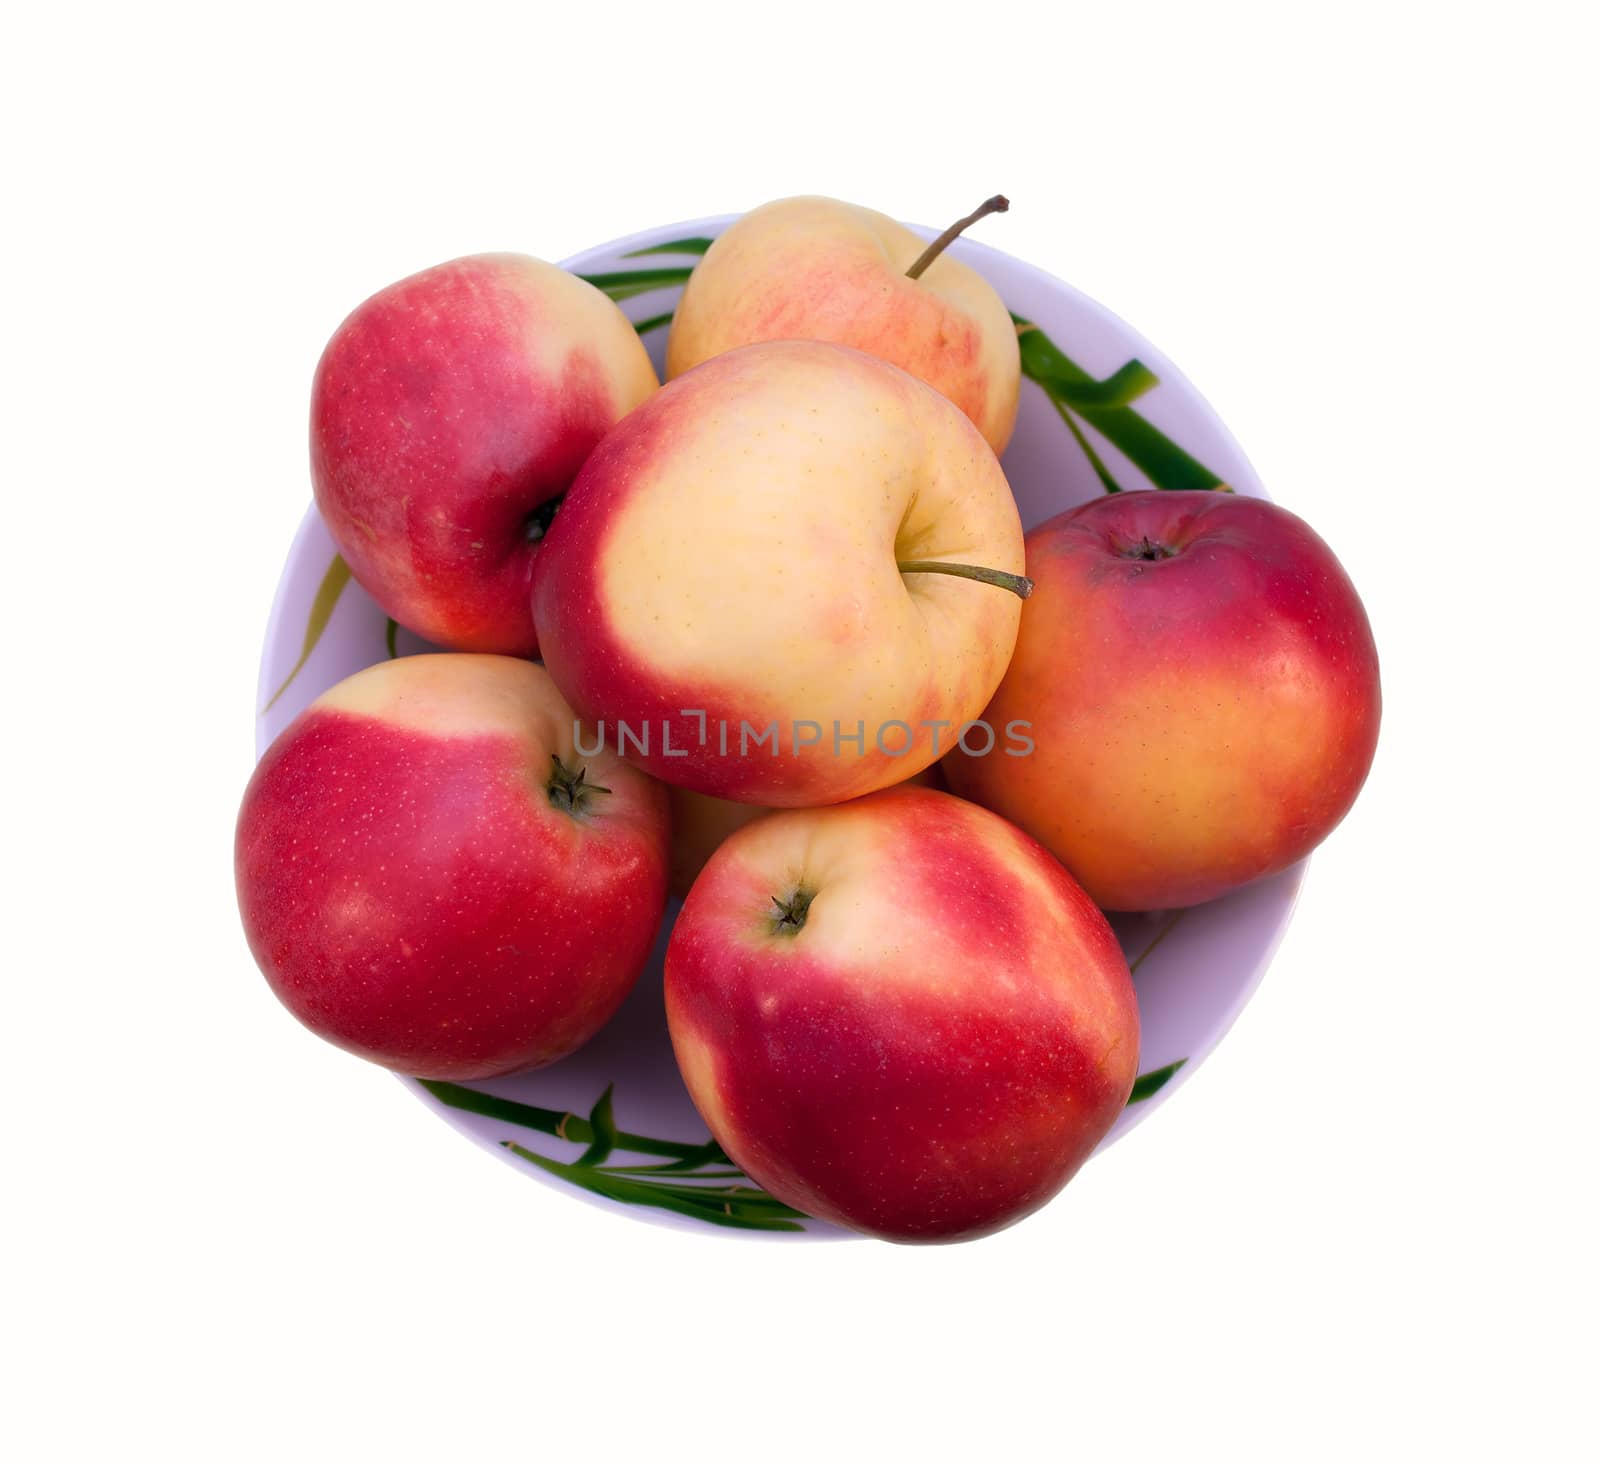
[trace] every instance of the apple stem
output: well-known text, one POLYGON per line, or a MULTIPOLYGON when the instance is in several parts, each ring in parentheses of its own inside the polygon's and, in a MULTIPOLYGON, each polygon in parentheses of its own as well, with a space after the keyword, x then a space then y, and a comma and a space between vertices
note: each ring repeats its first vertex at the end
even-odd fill
POLYGON ((1028 577, 980 566, 938 561, 898 561, 898 568, 902 574, 923 573, 941 573, 977 581, 1008 590, 1025 600, 1032 594, 1033 583, 1028 577))
POLYGON ((1003 195, 997 194, 987 200, 971 213, 950 226, 930 244, 906 272, 907 277, 914 280, 919 278, 941 253, 970 226, 990 214, 1007 212, 1009 208, 1009 200, 1003 195))
POLYGON ((607 787, 586 782, 586 766, 575 773, 568 768, 556 754, 551 754, 553 770, 546 787, 550 801, 556 807, 572 814, 583 812, 587 798, 592 794, 608 794, 613 791, 607 787))

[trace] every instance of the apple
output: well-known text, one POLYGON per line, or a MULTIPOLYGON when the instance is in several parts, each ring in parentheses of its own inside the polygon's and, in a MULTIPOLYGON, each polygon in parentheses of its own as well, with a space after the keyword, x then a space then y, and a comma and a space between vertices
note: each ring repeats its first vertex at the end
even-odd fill
POLYGON ((999 464, 981 435, 945 398, 900 369, 858 351, 818 342, 763 343, 726 353, 668 384, 620 423, 592 454, 561 506, 534 569, 534 611, 544 664, 581 717, 634 761, 666 781, 729 800, 784 807, 836 802, 902 781, 949 749, 961 724, 979 715, 1008 665, 1025 588, 1019 515, 999 464))
POLYGON ((477 1080, 547 1064, 579 1048, 614 1013, 644 967, 664 909, 668 815, 661 786, 613 755, 574 756, 572 715, 542 667, 519 659, 441 653, 389 661, 355 674, 315 700, 268 748, 246 790, 237 826, 235 858, 238 899, 250 948, 274 992, 296 1018, 322 1037, 364 1058, 408 1074, 440 1080, 477 1080))
MULTIPOLYGON (((667 786, 671 823, 671 848, 668 885, 669 895, 682 900, 713 853, 730 834, 771 811, 769 807, 735 802, 697 793, 677 786, 667 786)), ((912 775, 905 783, 943 789, 945 785, 939 764, 933 764, 912 775)))
POLYGON ((769 807, 721 799, 676 786, 667 786, 671 834, 668 885, 669 895, 681 899, 686 896, 695 879, 715 851, 730 834, 771 811, 769 807))
POLYGON ((391 285, 358 307, 333 334, 315 373, 311 420, 311 470, 318 509, 355 579, 391 617, 431 642, 465 651, 531 655, 537 650, 529 603, 530 573, 554 507, 603 433, 659 385, 638 335, 614 303, 588 283, 550 264, 516 254, 483 254, 444 263, 391 285))
POLYGON ((1157 911, 1200 903, 1292 865, 1319 844, 1352 806, 1374 758, 1381 704, 1377 653, 1362 602, 1332 551, 1300 518, 1271 502, 1224 493, 1144 491, 1105 496, 1046 521, 1027 536, 1027 570, 1036 588, 1025 608, 1014 660, 984 717, 989 721, 1027 720, 1034 748, 1024 756, 951 754, 944 766, 952 788, 1016 822, 1056 854, 1104 909, 1157 911))
POLYGON ((1127 963, 1104 917, 1055 859, 1007 821, 946 793, 904 786, 831 808, 775 813, 731 835, 697 878, 670 937, 665 972, 666 1009, 674 1051, 694 1104, 725 1151, 759 1186, 810 1215, 894 1241, 948 1241, 995 1231, 1043 1205, 1071 1178, 1120 1114, 1135 1082, 1139 1045, 1138 1011, 1127 963))
POLYGON ((743 216, 714 241, 690 278, 671 325, 666 372, 672 378, 729 349, 761 341, 795 338, 821 340, 861 349, 911 372, 955 403, 982 432, 997 455, 1005 449, 1015 425, 1020 387, 1020 359, 1015 326, 1002 300, 981 274, 941 251, 968 223, 1009 206, 998 195, 929 246, 909 229, 876 211, 827 198, 801 197, 772 202, 743 216))

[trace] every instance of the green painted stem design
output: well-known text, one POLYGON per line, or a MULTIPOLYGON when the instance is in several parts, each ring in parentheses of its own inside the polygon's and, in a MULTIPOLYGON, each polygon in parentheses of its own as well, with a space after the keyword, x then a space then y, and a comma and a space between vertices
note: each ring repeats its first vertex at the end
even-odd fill
POLYGON ((757 1188, 735 1185, 724 1187, 666 1183, 584 1166, 557 1162, 509 1141, 500 1142, 507 1150, 557 1177, 614 1201, 660 1208, 717 1225, 764 1231, 803 1231, 803 1215, 757 1188))
POLYGON ((630 258, 661 254, 685 254, 704 255, 714 241, 706 237, 690 237, 645 247, 629 252, 623 257, 630 258))
POLYGON ((587 1147, 575 1162, 558 1162, 506 1139, 500 1143, 518 1157, 567 1182, 614 1201, 661 1208, 718 1226, 767 1231, 803 1231, 804 1215, 751 1185, 714 1140, 694 1144, 661 1140, 617 1130, 613 1113, 613 1086, 608 1086, 587 1117, 507 1100, 452 1083, 419 1081, 436 1099, 451 1107, 505 1121, 587 1147), (650 1165, 601 1165, 616 1151, 667 1158, 662 1163, 650 1165))
POLYGON ((1104 380, 1075 382, 1061 378, 1047 379, 1035 376, 1033 380, 1040 381, 1054 401, 1076 409, 1126 406, 1159 385, 1159 378, 1139 360, 1132 359, 1104 380))
POLYGON ((1052 398, 1052 405, 1066 425, 1091 466, 1106 493, 1121 493, 1121 488, 1070 412, 1062 402, 1052 398))
POLYGON ((1154 952, 1183 918, 1189 908, 1181 908, 1171 914, 1142 952, 1130 962, 1130 975, 1137 974, 1140 967, 1154 952))
POLYGON ((1188 1060, 1180 1059, 1139 1076, 1133 1085, 1128 1102, 1129 1106, 1147 1100, 1167 1084, 1188 1060))
POLYGON ((662 289, 683 286, 692 272, 692 267, 682 266, 628 271, 585 274, 579 277, 600 289, 614 301, 619 303, 639 295, 662 289))
MULTIPOLYGON (((1076 414, 1105 437, 1144 473, 1153 487, 1164 490, 1228 490, 1221 478, 1177 445, 1131 408, 1130 403, 1159 383, 1157 377, 1139 361, 1131 361, 1101 381, 1066 356, 1035 324, 1015 315, 1023 375, 1040 386, 1084 443, 1068 412, 1076 414)), ((1096 461, 1102 485, 1112 492, 1110 477, 1096 461)))
POLYGON ((314 596, 308 617, 300 655, 287 677, 260 712, 262 716, 276 703, 303 668, 328 625, 340 597, 351 576, 350 569, 341 556, 336 554, 324 575, 314 596))

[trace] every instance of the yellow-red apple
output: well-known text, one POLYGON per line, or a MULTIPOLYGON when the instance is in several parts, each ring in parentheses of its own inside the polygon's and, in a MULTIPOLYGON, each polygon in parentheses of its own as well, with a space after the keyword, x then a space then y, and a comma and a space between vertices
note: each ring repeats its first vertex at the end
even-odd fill
POLYGON ((833 803, 902 781, 951 746, 962 723, 977 717, 1004 673, 1014 642, 1022 594, 1022 535, 1017 510, 1000 466, 981 435, 945 398, 900 369, 860 352, 814 341, 758 344, 724 354, 668 384, 620 423, 591 455, 551 526, 534 574, 534 614, 544 662, 572 706, 614 746, 666 781, 740 802, 782 806, 833 803))
POLYGON ((771 811, 769 807, 722 799, 677 786, 667 786, 671 831, 668 889, 669 895, 682 899, 715 850, 734 832, 771 811))
MULTIPOLYGON (((668 887, 669 895, 682 899, 715 850, 736 830, 772 811, 769 807, 735 802, 669 785, 667 789, 671 819, 671 850, 668 887)), ((940 764, 933 764, 912 775, 905 783, 941 789, 946 787, 940 764)))
POLYGON ((404 279, 367 300, 339 327, 322 355, 313 384, 311 451, 317 506, 353 576, 390 616, 432 642, 462 650, 527 655, 537 650, 529 604, 530 573, 551 513, 600 436, 658 385, 639 336, 616 306, 592 285, 554 266, 519 254, 485 254, 452 261, 404 279))
MULTIPOLYGON (((755 342, 785 339, 823 340, 864 350, 911 372, 950 399, 975 423, 998 455, 1006 447, 1016 420, 1020 380, 1019 351, 1014 323, 999 296, 981 274, 942 252, 914 278, 908 275, 927 252, 927 244, 903 225, 873 210, 822 197, 800 197, 769 203, 741 217, 714 242, 692 274, 672 322, 666 369, 671 378, 725 351, 755 342)), ((979 211, 1005 206, 998 197, 979 211)))
POLYGON ((1352 583, 1326 544, 1297 516, 1269 502, 1222 493, 1144 491, 1092 500, 1035 528, 1027 538, 1027 570, 1034 583, 1011 666, 985 716, 990 723, 1027 720, 1033 749, 1024 755, 952 753, 943 765, 953 789, 1012 819, 1057 854, 1103 909, 1169 909, 1201 902, 1278 871, 1307 855, 1351 808, 1375 754, 1381 703, 1377 655, 1367 617, 1352 583))
POLYGON ((690 1095, 718 1142, 757 1184, 810 1215, 897 1241, 941 1241, 978 1236, 1009 1224, 1047 1202, 1073 1175, 1121 1112, 1136 1076, 1139 1016, 1127 964, 1104 917, 1056 860, 1016 827, 972 804, 933 790, 900 787, 832 808, 775 813, 731 835, 697 879, 673 931, 666 959, 665 995, 671 1038, 690 1095))
POLYGON ((277 996, 301 1022, 327 1040, 376 1063, 420 1077, 454 1080, 482 1078, 547 1064, 579 1048, 614 1013, 644 967, 664 911, 668 816, 662 787, 614 755, 575 756, 572 715, 542 667, 494 655, 442 654, 383 662, 340 683, 312 703, 268 748, 245 793, 235 838, 238 899, 250 948, 277 996))

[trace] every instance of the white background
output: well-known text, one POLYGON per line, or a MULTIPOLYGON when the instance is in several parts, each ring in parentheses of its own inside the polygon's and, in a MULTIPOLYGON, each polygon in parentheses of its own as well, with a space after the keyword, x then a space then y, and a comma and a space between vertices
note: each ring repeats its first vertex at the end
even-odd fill
POLYGON ((1007 4, 539 6, 33 7, 4 34, 5 699, 4 1232, 9 1459, 55 1461, 791 1460, 1594 1460, 1594 585, 1600 574, 1595 397, 1595 78, 1574 5, 1264 5, 1007 4), (258 642, 284 550, 308 499, 305 402, 314 358, 341 315, 373 289, 432 261, 493 247, 557 257, 636 228, 820 190, 937 226, 997 189, 1015 202, 981 237, 1073 281, 1162 346, 1220 410, 1274 494, 1320 528, 1365 594, 1384 660, 1387 722, 1364 799, 1316 860, 1299 915, 1257 1000, 1180 1098, 1090 1167, 1046 1213, 968 1247, 790 1246, 668 1233, 569 1202, 459 1140, 383 1075, 309 1038, 273 1003, 238 934, 230 867, 231 821, 249 769, 258 642))

